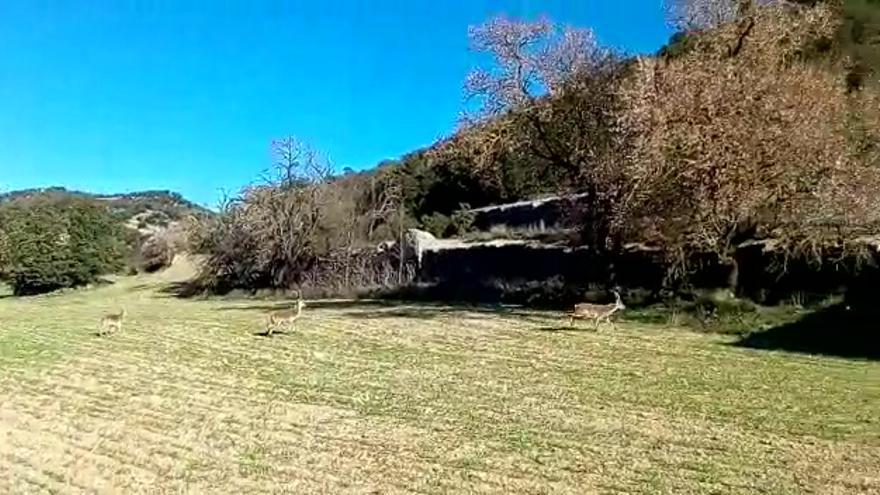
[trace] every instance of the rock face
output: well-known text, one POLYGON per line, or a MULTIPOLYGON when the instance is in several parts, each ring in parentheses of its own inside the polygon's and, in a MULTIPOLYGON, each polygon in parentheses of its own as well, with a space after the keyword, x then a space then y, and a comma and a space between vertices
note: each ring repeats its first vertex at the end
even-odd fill
POLYGON ((549 229, 570 227, 570 221, 565 212, 571 210, 573 206, 588 196, 582 193, 564 196, 552 196, 544 198, 483 207, 470 210, 474 217, 473 226, 480 230, 487 231, 497 226, 503 226, 509 228, 524 228, 542 231, 549 229))
POLYGON ((406 257, 415 256, 417 263, 417 268, 421 269, 423 262, 424 256, 426 252, 436 252, 452 250, 466 250, 480 248, 510 246, 524 246, 533 245, 536 247, 542 247, 539 243, 524 240, 502 239, 480 242, 466 242, 460 239, 438 239, 428 232, 416 229, 409 229, 406 234, 405 239, 405 253, 406 257))
POLYGON ((417 229, 409 229, 406 234, 406 250, 409 251, 411 249, 417 260, 417 267, 421 267, 422 258, 423 254, 426 249, 429 249, 438 243, 438 239, 428 232, 417 229))

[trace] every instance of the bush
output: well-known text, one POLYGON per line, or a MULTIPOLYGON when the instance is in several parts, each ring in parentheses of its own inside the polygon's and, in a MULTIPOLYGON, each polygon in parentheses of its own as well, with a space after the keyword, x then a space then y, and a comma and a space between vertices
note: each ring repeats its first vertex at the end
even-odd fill
POLYGON ((29 295, 42 293, 62 288, 80 286, 96 281, 100 275, 118 270, 123 267, 124 247, 122 228, 102 205, 86 199, 54 196, 37 196, 4 205, 0 211, 0 227, 5 246, 5 274, 16 295, 29 295))
POLYGON ((165 235, 161 234, 157 234, 150 237, 142 246, 140 250, 140 269, 148 273, 157 271, 167 267, 171 264, 174 256, 174 250, 165 235))
POLYGON ((436 212, 422 217, 421 222, 422 228, 438 238, 462 236, 472 231, 475 215, 467 204, 461 204, 459 209, 454 212, 449 216, 436 212))
POLYGON ((436 237, 441 238, 445 236, 451 225, 451 221, 450 217, 441 213, 436 213, 422 217, 421 224, 424 229, 436 237))
POLYGON ((466 234, 472 230, 475 219, 475 213, 471 210, 469 205, 465 204, 461 204, 460 209, 453 213, 450 219, 450 227, 453 236, 461 236, 466 234))

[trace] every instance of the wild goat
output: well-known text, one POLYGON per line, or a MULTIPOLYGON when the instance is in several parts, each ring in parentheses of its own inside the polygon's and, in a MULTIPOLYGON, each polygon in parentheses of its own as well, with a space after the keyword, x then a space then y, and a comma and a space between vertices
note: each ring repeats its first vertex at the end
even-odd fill
POLYGON ((267 336, 271 336, 274 332, 275 328, 283 324, 287 328, 293 328, 297 320, 301 317, 305 303, 302 298, 301 292, 297 291, 297 298, 294 309, 281 310, 270 313, 268 317, 266 333, 267 336))
POLYGON ((127 311, 123 308, 120 313, 104 315, 100 321, 99 335, 105 335, 112 332, 120 331, 127 311))
POLYGON ((574 306, 573 310, 570 314, 570 325, 573 325, 574 319, 592 319, 594 323, 594 328, 598 329, 599 323, 603 320, 611 324, 612 328, 615 328, 613 321, 611 321, 611 317, 614 313, 626 309, 617 290, 614 290, 615 302, 610 304, 579 303, 574 306))

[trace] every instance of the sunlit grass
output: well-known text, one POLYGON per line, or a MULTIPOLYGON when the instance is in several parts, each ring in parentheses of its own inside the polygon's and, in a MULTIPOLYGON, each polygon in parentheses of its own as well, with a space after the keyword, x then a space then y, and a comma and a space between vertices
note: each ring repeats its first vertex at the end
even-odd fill
POLYGON ((869 493, 880 491, 880 363, 751 350, 728 345, 732 338, 635 323, 620 324, 617 331, 568 330, 559 315, 522 311, 495 312, 430 306, 312 304, 295 334, 259 337, 265 312, 280 304, 262 301, 181 301, 157 293, 157 278, 131 278, 110 287, 30 299, 0 298, 0 473, 0 493, 171 492, 403 493, 407 492, 582 493, 869 493), (95 336, 99 316, 125 305, 130 317, 122 333, 103 338, 95 336))

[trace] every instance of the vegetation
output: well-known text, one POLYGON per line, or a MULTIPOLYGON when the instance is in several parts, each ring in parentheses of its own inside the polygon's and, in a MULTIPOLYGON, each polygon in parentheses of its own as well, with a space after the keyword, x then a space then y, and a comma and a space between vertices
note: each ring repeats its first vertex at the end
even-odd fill
POLYGON ((63 288, 85 285, 96 281, 100 275, 117 271, 123 266, 124 252, 124 241, 121 228, 104 206, 89 200, 74 197, 48 195, 21 199, 4 204, 0 209, 0 236, 4 254, 1 269, 3 276, 8 280, 16 295, 32 295, 63 288))
POLYGON ((149 292, 163 285, 165 274, 135 277, 99 289, 23 301, 0 299, 0 386, 6 462, 0 463, 0 477, 12 493, 43 491, 223 491, 234 485, 244 491, 343 492, 356 485, 384 493, 453 492, 800 493, 871 493, 879 491, 880 363, 757 351, 733 345, 737 338, 685 333, 661 326, 619 322, 617 332, 568 329, 556 313, 421 305, 313 304, 294 334, 260 338, 267 311, 284 305, 250 300, 185 301, 149 292), (94 337, 99 317, 122 306, 129 313, 124 331, 109 338, 94 337))
MULTIPOLYGON (((0 226, 0 274, 10 277, 9 266, 12 246, 4 247, 5 228, 19 228, 20 223, 44 222, 64 230, 69 223, 64 212, 56 217, 52 210, 56 207, 60 212, 70 205, 89 205, 102 213, 94 228, 98 231, 109 229, 116 240, 113 248, 105 252, 103 243, 100 248, 71 245, 65 255, 52 253, 52 242, 44 239, 42 250, 44 258, 39 264, 45 268, 52 266, 52 282, 31 290, 40 292, 92 282, 94 275, 69 277, 57 275, 70 269, 69 257, 86 260, 96 252, 101 251, 97 256, 112 258, 112 263, 100 258, 90 272, 114 272, 120 269, 119 257, 132 273, 141 270, 150 271, 166 267, 176 253, 187 249, 183 226, 213 216, 212 212, 182 198, 179 194, 166 191, 147 191, 114 195, 99 195, 55 187, 53 188, 21 190, 0 194, 0 211, 5 211, 7 216, 0 226), (41 220, 26 220, 13 218, 21 212, 41 220), (38 206, 47 210, 32 210, 38 206)), ((26 249, 37 249, 32 245, 26 249)))
MULTIPOLYGON (((473 232, 469 208, 527 198, 537 194, 579 192, 584 199, 570 205, 568 223, 579 226, 577 243, 596 252, 605 285, 614 284, 620 270, 614 266, 628 245, 660 251, 668 289, 681 290, 695 284, 699 264, 719 265, 725 269, 728 288, 739 294, 744 247, 762 245, 783 271, 794 262, 837 263, 855 275, 865 262, 875 263, 867 241, 876 233, 880 198, 880 87, 873 83, 879 15, 875 0, 781 2, 766 0, 670 0, 670 21, 679 31, 658 57, 630 57, 599 45, 590 29, 560 28, 547 21, 522 22, 500 16, 470 30, 471 47, 493 61, 469 75, 464 86, 475 107, 452 137, 366 172, 332 175, 330 165, 306 145, 287 138, 274 144, 277 161, 266 183, 246 188, 226 203, 216 218, 173 194, 153 192, 98 198, 141 235, 126 234, 135 267, 150 270, 166 265, 180 246, 167 249, 154 234, 185 222, 190 238, 186 247, 208 256, 201 282, 212 290, 288 288, 310 282, 344 287, 393 279, 391 266, 397 264, 397 282, 409 279, 400 242, 406 229, 417 225, 439 236, 487 237, 473 232)), ((34 193, 26 191, 5 196, 6 201, 34 193)))
POLYGON ((165 235, 158 235, 151 237, 142 244, 140 251, 140 269, 145 272, 153 272, 168 267, 172 262, 175 254, 173 248, 165 235))
POLYGON ((876 119, 853 109, 876 107, 877 94, 868 92, 848 93, 838 73, 816 68, 800 56, 819 40, 832 38, 839 22, 832 10, 822 7, 769 6, 751 13, 739 23, 726 24, 702 36, 687 53, 668 61, 644 60, 638 63, 622 91, 625 111, 623 123, 634 143, 630 163, 639 182, 637 214, 644 237, 638 240, 660 244, 670 253, 711 252, 731 266, 730 287, 737 290, 736 254, 742 242, 773 238, 777 248, 795 256, 807 254, 823 257, 828 246, 841 247, 876 229, 880 178, 877 174, 876 143, 880 142, 880 128, 864 121, 876 119))
POLYGON ((320 153, 292 137, 272 142, 275 161, 264 182, 241 189, 214 214, 165 191, 103 197, 56 188, 0 194, 0 277, 17 297, 85 285, 128 264, 142 273, 102 287, 16 301, 0 286, 0 452, 0 486, 13 493, 74 491, 349 491, 354 487, 375 492, 880 493, 880 357, 876 343, 880 183, 880 4, 874 0, 673 0, 668 7, 677 35, 654 57, 630 57, 599 45, 591 31, 499 17, 470 30, 472 47, 494 61, 469 76, 464 86, 476 109, 449 138, 367 172, 335 174, 320 153), (458 298, 472 304, 487 294, 506 301, 551 308, 600 298, 621 278, 627 307, 614 332, 570 327, 560 313, 521 308, 329 300, 309 302, 294 334, 263 337, 267 313, 290 306, 262 299, 182 299, 192 289, 214 292, 297 289, 308 298, 375 292, 399 297, 458 298), (406 230, 413 226, 474 241, 506 237, 534 241, 505 252, 469 249, 439 284, 418 284, 406 230), (475 233, 473 207, 568 191, 582 193, 565 208, 572 231, 502 227, 475 233), (126 309, 125 329, 104 338, 95 335, 101 316, 126 309), (767 293, 746 294, 743 279, 750 278, 767 293))
POLYGON ((504 181, 498 167, 514 155, 541 176, 552 170, 557 180, 547 182, 563 193, 572 189, 586 194, 582 204, 569 213, 582 225, 582 243, 608 256, 608 281, 614 283, 613 261, 624 245, 637 243, 660 248, 667 258, 670 283, 689 283, 692 261, 710 255, 729 269, 729 288, 738 291, 738 256, 742 245, 769 241, 782 258, 867 259, 863 239, 877 231, 880 149, 879 92, 869 84, 855 90, 845 75, 852 61, 845 44, 836 40, 854 9, 836 4, 706 0, 673 2, 672 10, 682 32, 660 58, 625 59, 598 46, 588 30, 559 30, 545 21, 522 23, 499 17, 472 31, 474 46, 495 56, 495 70, 477 70, 465 86, 481 103, 482 112, 451 139, 431 150, 437 160, 465 162, 486 184, 504 181))
MULTIPOLYGON (((0 194, 0 203, 5 203, 27 198, 44 195, 65 196, 96 200, 109 206, 116 217, 125 222, 140 215, 150 217, 157 222, 180 221, 191 215, 211 215, 210 210, 185 199, 179 193, 168 191, 145 191, 126 193, 101 195, 87 192, 68 190, 62 187, 20 190, 0 194)), ((144 225, 154 225, 148 218, 144 225)))
POLYGON ((400 203, 400 190, 391 172, 365 183, 346 178, 331 178, 329 164, 315 150, 291 137, 274 143, 276 161, 273 175, 263 184, 244 188, 241 194, 228 202, 219 216, 194 227, 195 249, 207 256, 201 278, 203 287, 216 292, 227 292, 234 289, 292 288, 310 280, 320 286, 325 275, 343 272, 347 282, 354 270, 364 276, 351 281, 346 288, 386 278, 387 273, 373 273, 389 269, 388 260, 358 251, 366 245, 374 252, 377 241, 400 238, 405 220, 400 203), (374 269, 365 269, 364 264, 376 263, 374 269))

